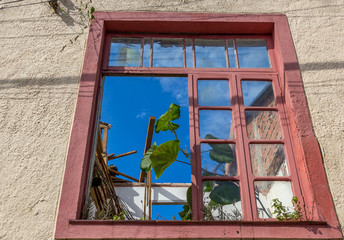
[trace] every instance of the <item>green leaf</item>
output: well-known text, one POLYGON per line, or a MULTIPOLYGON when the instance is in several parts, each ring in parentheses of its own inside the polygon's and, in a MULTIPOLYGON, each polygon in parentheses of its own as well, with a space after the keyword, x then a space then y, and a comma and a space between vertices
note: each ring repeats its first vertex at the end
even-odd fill
POLYGON ((213 189, 214 182, 212 181, 203 181, 203 192, 211 192, 213 189))
POLYGON ((209 195, 210 199, 216 203, 223 205, 233 204, 234 203, 238 201, 240 201, 240 190, 238 186, 235 183, 231 182, 224 182, 213 190, 209 195))
POLYGON ((93 14, 95 10, 95 8, 93 7, 91 7, 91 14, 93 14))
MULTIPOLYGON (((230 145, 228 144, 219 144, 209 143, 209 144, 213 149, 210 151, 209 156, 211 159, 219 163, 229 163, 233 161, 234 160, 234 156, 233 151, 230 145)), ((218 139, 218 138, 210 134, 205 135, 205 139, 218 139)))
POLYGON ((176 159, 179 151, 180 145, 180 141, 178 140, 171 140, 173 141, 168 141, 158 146, 151 155, 150 158, 152 162, 152 166, 156 175, 156 180, 160 177, 167 167, 171 165, 176 159))
POLYGON ((151 155, 157 147, 156 142, 154 142, 154 143, 147 151, 143 157, 141 161, 141 162, 140 166, 143 171, 147 172, 151 170, 152 168, 152 162, 150 158, 151 155))
POLYGON ((192 209, 188 206, 190 205, 184 205, 183 207, 183 211, 179 212, 179 216, 180 216, 182 220, 191 220, 192 218, 192 209))
POLYGON ((179 118, 180 116, 180 106, 173 103, 169 106, 169 107, 168 111, 159 117, 159 118, 156 123, 155 128, 155 132, 158 133, 161 131, 165 131, 170 130, 174 131, 178 129, 179 127, 179 125, 171 122, 172 121, 179 118))
POLYGON ((190 207, 191 209, 192 207, 191 208, 192 204, 192 186, 190 186, 187 190, 187 203, 190 207))
POLYGON ((209 152, 209 157, 213 160, 219 163, 229 163, 233 161, 234 159, 233 154, 220 154, 215 151, 214 152, 213 150, 209 152))

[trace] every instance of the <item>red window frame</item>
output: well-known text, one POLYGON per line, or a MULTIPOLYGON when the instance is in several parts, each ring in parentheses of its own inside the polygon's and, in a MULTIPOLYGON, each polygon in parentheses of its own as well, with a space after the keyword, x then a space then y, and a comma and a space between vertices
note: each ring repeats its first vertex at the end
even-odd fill
MULTIPOLYGON (((313 132, 297 60, 286 17, 282 15, 240 15, 173 13, 156 13, 96 12, 90 27, 73 126, 70 141, 57 219, 55 239, 109 239, 132 238, 138 239, 149 238, 155 239, 160 238, 168 239, 185 238, 264 238, 297 239, 307 238, 314 239, 341 239, 342 235, 334 209, 330 193, 326 184, 326 177, 323 166, 320 151, 313 132), (143 74, 158 74, 171 73, 171 69, 159 68, 107 67, 109 41, 106 41, 108 33, 160 33, 165 34, 176 33, 185 34, 224 35, 247 34, 271 35, 272 43, 269 54, 273 64, 271 69, 232 69, 221 73, 222 78, 227 74, 235 74, 237 81, 243 78, 251 77, 255 78, 267 77, 268 79, 277 78, 274 84, 276 96, 281 96, 276 107, 284 116, 279 118, 289 125, 289 130, 283 129, 283 136, 291 142, 285 154, 295 157, 292 173, 289 178, 296 183, 298 177, 308 220, 300 222, 279 222, 271 219, 260 221, 253 217, 240 221, 202 221, 198 220, 188 221, 102 221, 80 220, 84 200, 90 159, 92 151, 101 75, 118 73, 143 74)), ((248 109, 239 99, 237 112, 244 119, 244 110, 248 109)), ((187 74, 196 74, 201 72, 190 67, 177 72, 187 74)), ((214 77, 221 69, 208 69, 204 71, 214 77)), ((200 172, 193 172, 192 182, 197 182, 200 172)), ((238 138, 238 142, 246 142, 246 148, 251 140, 238 138)), ((199 196, 200 191, 193 191, 193 195, 199 196)), ((239 98, 241 86, 237 86, 239 98)), ((190 107, 190 111, 194 111, 197 107, 190 107)), ((189 91, 195 91, 195 84, 189 91)), ((191 76, 188 81, 196 81, 191 76)), ((253 182, 254 176, 248 178, 253 182)), ((200 214, 199 207, 195 213, 200 214)), ((191 134, 190 138, 198 139, 191 134)))

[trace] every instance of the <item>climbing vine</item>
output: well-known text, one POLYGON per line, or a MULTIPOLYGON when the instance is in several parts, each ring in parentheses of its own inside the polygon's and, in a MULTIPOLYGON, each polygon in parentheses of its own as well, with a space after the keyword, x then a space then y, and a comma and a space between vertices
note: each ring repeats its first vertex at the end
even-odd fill
MULTIPOLYGON (((82 32, 78 34, 74 37, 69 39, 69 44, 74 44, 83 32, 89 25, 90 21, 95 18, 94 17, 95 8, 92 4, 92 0, 78 0, 74 1, 78 4, 78 6, 74 6, 78 12, 80 19, 80 25, 82 28, 82 32)), ((59 15, 62 19, 67 17, 71 19, 71 17, 69 11, 69 7, 65 6, 68 5, 62 1, 64 0, 48 0, 48 2, 52 9, 54 10, 55 14, 59 15)), ((66 48, 68 44, 65 44, 60 51, 61 52, 66 48)))

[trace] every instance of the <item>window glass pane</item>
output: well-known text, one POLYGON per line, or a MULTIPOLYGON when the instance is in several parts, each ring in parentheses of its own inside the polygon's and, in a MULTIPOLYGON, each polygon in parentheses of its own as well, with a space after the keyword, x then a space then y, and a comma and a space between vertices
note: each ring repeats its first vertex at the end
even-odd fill
POLYGON ((230 139, 234 138, 234 125, 232 128, 232 112, 229 110, 201 110, 199 111, 200 133, 200 137, 204 139, 211 139, 215 137, 215 138, 224 139, 230 139))
POLYGON ((230 99, 229 84, 228 80, 198 80, 198 101, 200 106, 230 106, 230 99))
POLYGON ((234 45, 234 41, 232 40, 227 40, 227 45, 229 60, 229 67, 231 68, 235 68, 237 67, 235 53, 234 45))
MULTIPOLYGON (((167 111, 171 103, 180 104, 180 118, 172 121, 181 126, 176 131, 177 135, 181 142, 180 146, 189 153, 189 122, 188 99, 188 82, 186 77, 152 77, 120 76, 105 77, 105 81, 102 105, 102 109, 100 121, 113 125, 108 134, 108 139, 107 150, 108 154, 114 153, 116 155, 132 151, 137 149, 137 153, 118 159, 110 160, 108 164, 112 164, 117 167, 118 171, 136 178, 140 177, 140 163, 142 158, 145 145, 149 116, 155 116, 157 120, 161 115, 167 111), (147 95, 147 92, 155 93, 147 95)), ((190 182, 191 177, 190 172, 190 165, 176 162, 168 167, 159 179, 155 179, 154 170, 152 173, 152 182, 190 182)), ((175 138, 172 133, 162 131, 159 133, 154 133, 152 143, 156 142, 159 145, 175 138)), ((179 152, 178 160, 190 162, 185 156, 179 152)))
POLYGON ((182 67, 184 66, 183 61, 183 39, 153 39, 153 67, 182 67))
POLYGON ((270 68, 270 62, 269 60, 267 48, 265 40, 259 39, 237 39, 236 42, 238 56, 239 64, 240 68, 270 68))
POLYGON ((235 144, 217 144, 212 143, 208 144, 201 144, 201 154, 202 176, 237 176, 237 167, 235 149, 235 144))
POLYGON ((229 181, 203 181, 203 214, 204 220, 242 220, 242 215, 241 202, 239 182, 229 181))
POLYGON ((150 67, 150 63, 151 49, 151 38, 145 38, 144 40, 143 57, 143 67, 150 67))
POLYGON ((282 139, 282 137, 279 120, 277 111, 245 111, 247 130, 249 140, 250 139, 266 139, 275 140, 282 139))
POLYGON ((185 43, 186 59, 186 67, 191 68, 193 67, 193 43, 192 39, 185 39, 185 43))
POLYGON ((262 106, 267 107, 276 106, 276 104, 273 90, 272 83, 271 81, 241 81, 243 96, 244 105, 247 106, 262 106))
POLYGON ((110 53, 109 62, 109 66, 140 66, 141 44, 141 38, 112 38, 111 41, 110 53))
POLYGON ((252 165, 252 171, 255 176, 288 176, 289 174, 288 170, 287 163, 285 156, 283 144, 250 144, 250 153, 252 165))
POLYGON ((254 181, 255 188, 255 192, 257 208, 257 213, 259 218, 276 218, 276 214, 273 214, 274 210, 273 206, 273 199, 277 199, 282 202, 283 205, 287 207, 289 211, 293 211, 293 206, 291 202, 293 197, 293 191, 292 193, 291 183, 288 181, 254 181))
POLYGON ((226 68, 227 66, 226 62, 225 47, 225 42, 224 40, 202 39, 195 39, 195 45, 196 63, 196 67, 201 68, 226 68))

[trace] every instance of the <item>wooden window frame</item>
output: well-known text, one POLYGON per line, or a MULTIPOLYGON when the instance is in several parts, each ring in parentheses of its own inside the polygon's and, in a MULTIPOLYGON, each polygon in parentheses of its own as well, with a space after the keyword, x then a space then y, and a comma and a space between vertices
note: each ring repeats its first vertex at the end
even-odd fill
MULTIPOLYGON (((278 14, 266 15, 239 15, 217 14, 119 12, 96 12, 90 26, 72 131, 70 141, 56 225, 55 239, 157 239, 174 239, 181 238, 200 239, 245 238, 312 239, 341 239, 342 235, 328 187, 319 147, 313 132, 300 72, 286 16, 278 14), (288 126, 287 134, 292 144, 286 154, 295 156, 295 169, 291 172, 297 172, 297 176, 290 176, 290 178, 298 177, 300 190, 308 221, 282 222, 270 219, 264 220, 254 218, 243 221, 202 221, 198 220, 186 221, 111 221, 80 220, 86 191, 86 185, 92 149, 102 74, 172 74, 174 69, 167 68, 117 67, 107 67, 109 43, 109 33, 133 33, 144 34, 149 33, 153 34, 228 35, 271 35, 272 45, 269 54, 273 64, 271 69, 215 69, 203 69, 204 73, 214 76, 219 72, 223 74, 235 74, 246 79, 251 73, 253 77, 261 77, 265 74, 278 77, 278 86, 285 119, 288 126)), ((198 74, 203 71, 193 68, 185 68, 177 72, 181 74, 198 74)), ((189 87, 189 92, 194 90, 189 87)))

